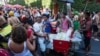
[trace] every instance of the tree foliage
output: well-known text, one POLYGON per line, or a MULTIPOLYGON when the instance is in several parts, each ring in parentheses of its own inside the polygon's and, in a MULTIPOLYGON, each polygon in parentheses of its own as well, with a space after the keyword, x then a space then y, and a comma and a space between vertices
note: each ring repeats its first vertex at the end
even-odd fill
MULTIPOLYGON (((47 7, 53 8, 53 2, 57 2, 57 0, 48 0, 48 3, 47 0, 29 0, 30 2, 29 1, 30 5, 30 6, 35 7, 33 6, 42 7, 44 5, 47 7)), ((86 5, 86 1, 88 0, 73 0, 76 1, 72 4, 72 8, 74 8, 76 10, 84 10, 84 9, 86 5)), ((100 3, 96 3, 96 0, 91 0, 93 1, 89 2, 87 8, 86 6, 86 10, 93 11, 95 11, 100 10, 100 3)), ((26 0, 9 0, 9 3, 14 4, 28 5, 26 4, 28 3, 24 1, 26 0)), ((66 4, 62 2, 58 2, 59 6, 59 10, 61 10, 62 12, 62 10, 66 11, 66 4)))
MULTIPOLYGON (((86 6, 87 0, 73 0, 76 2, 72 4, 72 7, 77 10, 84 10, 85 6, 86 6)), ((96 11, 100 10, 100 3, 96 3, 96 0, 92 0, 91 2, 88 2, 88 4, 86 8, 86 10, 91 11, 96 11)))

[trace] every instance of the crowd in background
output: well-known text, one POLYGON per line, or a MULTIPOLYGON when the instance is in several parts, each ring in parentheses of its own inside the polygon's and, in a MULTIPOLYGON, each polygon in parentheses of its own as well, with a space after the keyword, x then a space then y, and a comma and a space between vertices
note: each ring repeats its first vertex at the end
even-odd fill
MULTIPOLYGON (((52 15, 51 10, 47 8, 40 8, 40 9, 36 7, 35 8, 25 7, 23 9, 13 8, 8 8, 0 7, 0 43, 1 43, 5 40, 6 43, 7 41, 7 46, 6 48, 9 50, 10 56, 12 55, 13 56, 44 56, 47 54, 45 53, 49 53, 50 45, 49 46, 50 40, 49 42, 49 37, 48 35, 52 33, 52 34, 56 34, 61 31, 67 31, 70 27, 74 29, 74 31, 78 31, 83 35, 84 39, 85 49, 88 55, 89 50, 90 52, 91 47, 90 42, 91 38, 92 38, 97 41, 99 41, 99 39, 97 38, 100 34, 100 11, 95 12, 91 13, 89 11, 85 12, 82 11, 78 12, 74 12, 72 9, 71 16, 67 15, 67 13, 65 12, 60 12, 56 15, 52 15)), ((1 48, 4 48, 4 46, 1 45, 3 44, 0 44, 1 48)), ((4 53, 6 53, 5 51, 4 53)))

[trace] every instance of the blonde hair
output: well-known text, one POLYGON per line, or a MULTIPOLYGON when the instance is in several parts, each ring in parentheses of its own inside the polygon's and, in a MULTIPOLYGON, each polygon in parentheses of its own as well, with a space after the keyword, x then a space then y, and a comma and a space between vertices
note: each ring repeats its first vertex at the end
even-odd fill
POLYGON ((74 20, 79 20, 79 16, 77 15, 75 15, 74 18, 74 20))
POLYGON ((85 18, 85 16, 83 12, 79 14, 79 20, 84 20, 85 18))

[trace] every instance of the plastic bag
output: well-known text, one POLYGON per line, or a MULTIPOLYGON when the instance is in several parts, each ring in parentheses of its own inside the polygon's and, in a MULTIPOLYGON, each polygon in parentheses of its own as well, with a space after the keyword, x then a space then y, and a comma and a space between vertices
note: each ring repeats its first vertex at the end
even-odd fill
POLYGON ((55 39, 58 40, 70 41, 71 37, 70 37, 73 30, 73 28, 69 28, 66 32, 61 32, 57 33, 57 35, 55 39))
POLYGON ((70 41, 70 37, 67 36, 66 32, 62 32, 58 33, 55 39, 58 40, 70 41))
POLYGON ((82 41, 82 37, 80 33, 76 30, 73 35, 73 36, 72 40, 71 38, 72 42, 78 42, 82 41))

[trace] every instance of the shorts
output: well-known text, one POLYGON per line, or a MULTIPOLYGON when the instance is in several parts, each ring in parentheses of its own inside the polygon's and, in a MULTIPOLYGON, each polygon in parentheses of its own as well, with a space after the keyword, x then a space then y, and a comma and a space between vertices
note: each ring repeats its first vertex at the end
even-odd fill
POLYGON ((85 48, 86 48, 90 45, 91 39, 92 38, 89 38, 85 37, 84 40, 85 48))
POLYGON ((97 25, 93 25, 92 28, 93 28, 93 32, 98 32, 98 26, 97 25))
POLYGON ((83 33, 84 37, 84 41, 85 47, 86 48, 90 45, 91 39, 91 38, 86 36, 86 32, 83 33))

